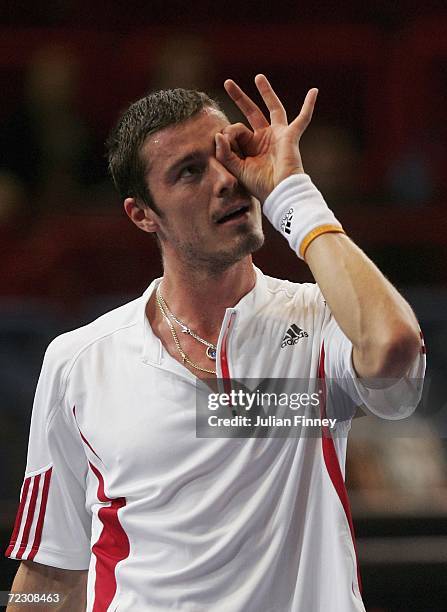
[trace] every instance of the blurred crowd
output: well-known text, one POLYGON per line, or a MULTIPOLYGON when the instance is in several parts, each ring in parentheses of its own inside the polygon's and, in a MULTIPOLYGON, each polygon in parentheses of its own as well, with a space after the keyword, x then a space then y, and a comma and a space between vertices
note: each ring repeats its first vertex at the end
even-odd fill
MULTIPOLYGON (((44 44, 33 51, 20 76, 20 86, 16 92, 17 99, 8 101, 7 111, 0 109, 0 224, 23 226, 23 214, 27 219, 26 226, 42 216, 58 213, 87 213, 101 209, 116 212, 116 200, 107 176, 104 154, 104 129, 96 127, 80 104, 82 75, 86 68, 74 49, 60 44, 44 44)), ((374 173, 369 165, 371 157, 370 144, 362 126, 366 120, 343 112, 329 113, 324 106, 318 110, 311 127, 303 138, 302 148, 305 167, 332 206, 342 208, 351 206, 416 208, 422 210, 427 206, 442 201, 443 189, 447 182, 444 130, 442 122, 412 133, 384 168, 374 173)), ((147 69, 140 70, 139 95, 157 88, 183 87, 201 89, 216 97, 232 122, 243 119, 227 98, 220 82, 221 70, 209 44, 201 36, 183 35, 165 39, 159 46, 156 55, 147 56, 147 69)), ((292 89, 283 75, 279 83, 273 82, 285 99, 290 116, 295 115, 300 101, 305 92, 292 89)), ((330 103, 342 108, 346 93, 340 90, 338 99, 330 103)), ((112 114, 117 117, 119 110, 111 101, 112 114)), ((89 93, 93 104, 97 92, 93 88, 89 93)), ((321 96, 325 95, 323 82, 321 96)))
POLYGON ((21 226, 25 217, 28 223, 36 217, 51 213, 66 213, 81 207, 92 198, 92 190, 105 180, 105 171, 101 147, 94 130, 79 111, 79 74, 81 67, 77 58, 62 47, 45 46, 37 50, 31 58, 24 74, 22 97, 17 100, 11 113, 4 117, 0 127, 0 219, 2 223, 14 222, 21 226))

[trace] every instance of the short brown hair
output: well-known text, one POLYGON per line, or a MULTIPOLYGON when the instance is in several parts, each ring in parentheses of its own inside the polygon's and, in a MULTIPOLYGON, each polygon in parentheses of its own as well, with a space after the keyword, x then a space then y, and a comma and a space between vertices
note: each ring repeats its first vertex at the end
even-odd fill
POLYGON ((141 148, 147 136, 171 125, 180 123, 192 117, 204 108, 209 107, 220 110, 219 104, 206 94, 200 91, 178 88, 155 91, 133 103, 121 116, 117 124, 111 132, 107 141, 108 163, 111 176, 121 198, 132 197, 140 199, 143 203, 157 211, 156 207, 145 179, 146 169, 140 155, 141 148))

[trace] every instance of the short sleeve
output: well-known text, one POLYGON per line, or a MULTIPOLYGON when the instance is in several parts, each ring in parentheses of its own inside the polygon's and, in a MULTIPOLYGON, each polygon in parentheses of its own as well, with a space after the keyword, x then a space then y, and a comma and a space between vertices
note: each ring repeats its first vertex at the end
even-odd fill
POLYGON ((426 365, 425 348, 421 340, 421 349, 405 376, 400 379, 390 380, 388 385, 383 381, 385 386, 381 388, 370 388, 364 385, 354 370, 352 355, 354 350, 352 344, 340 328, 332 315, 329 312, 322 331, 322 344, 324 355, 324 372, 329 384, 331 392, 331 401, 329 405, 334 415, 345 419, 349 418, 349 411, 352 417, 357 407, 363 405, 373 414, 384 419, 396 420, 410 416, 416 408, 421 398, 426 365))
POLYGON ((45 356, 35 395, 30 430, 26 471, 11 541, 5 553, 7 557, 20 560, 33 560, 39 563, 63 569, 88 569, 90 557, 90 543, 91 517, 86 508, 86 483, 87 463, 80 437, 68 406, 64 406, 62 378, 63 365, 59 363, 51 344, 45 356))

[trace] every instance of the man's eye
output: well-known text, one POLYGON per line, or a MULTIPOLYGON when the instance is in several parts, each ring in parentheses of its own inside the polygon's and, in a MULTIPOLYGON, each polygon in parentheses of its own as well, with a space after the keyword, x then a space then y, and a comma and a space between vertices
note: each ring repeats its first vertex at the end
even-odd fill
POLYGON ((201 166, 195 165, 190 165, 183 168, 180 173, 180 177, 183 178, 187 178, 193 176, 199 175, 203 172, 203 168, 201 166))

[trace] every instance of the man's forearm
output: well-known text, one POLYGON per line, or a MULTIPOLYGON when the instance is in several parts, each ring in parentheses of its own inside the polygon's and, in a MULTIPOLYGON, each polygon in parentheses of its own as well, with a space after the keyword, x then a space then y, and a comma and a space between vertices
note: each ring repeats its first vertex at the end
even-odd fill
POLYGON ((366 378, 371 377, 399 377, 404 375, 420 349, 419 329, 417 321, 409 305, 368 257, 345 235, 340 233, 325 233, 314 240, 307 249, 305 258, 338 324, 354 346, 354 365, 359 376, 366 378))
MULTIPOLYGON (((86 597, 87 571, 82 570, 65 570, 48 566, 33 562, 22 562, 14 580, 11 591, 17 593, 59 594, 61 603, 53 604, 32 605, 36 612, 60 611, 68 612, 83 612, 86 608, 86 597)), ((11 603, 7 608, 7 612, 23 612, 23 606, 11 603)))

